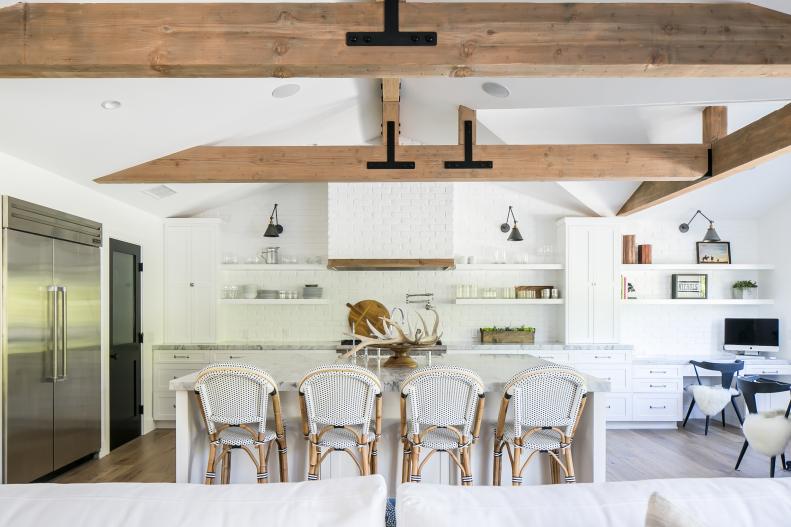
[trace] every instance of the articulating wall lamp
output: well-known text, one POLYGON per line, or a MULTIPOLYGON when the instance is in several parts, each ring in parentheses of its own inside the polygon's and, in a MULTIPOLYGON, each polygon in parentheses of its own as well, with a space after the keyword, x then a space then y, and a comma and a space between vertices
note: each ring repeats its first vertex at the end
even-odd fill
POLYGON ((278 204, 275 204, 272 212, 269 219, 269 224, 263 236, 266 237, 278 237, 285 230, 279 223, 277 213, 278 204))
POLYGON ((500 228, 501 232, 505 233, 510 231, 510 234, 507 240, 510 241, 523 241, 523 238, 517 226, 517 221, 514 214, 511 206, 509 206, 507 217, 505 223, 501 224, 500 228), (509 218, 513 218, 513 228, 509 225, 509 218))
POLYGON ((700 210, 697 210, 693 216, 688 222, 680 224, 679 227, 680 232, 685 233, 689 232, 690 225, 695 218, 699 215, 703 216, 707 220, 709 221, 709 227, 706 232, 702 241, 705 242, 718 242, 722 240, 714 228, 714 222, 708 217, 700 210))

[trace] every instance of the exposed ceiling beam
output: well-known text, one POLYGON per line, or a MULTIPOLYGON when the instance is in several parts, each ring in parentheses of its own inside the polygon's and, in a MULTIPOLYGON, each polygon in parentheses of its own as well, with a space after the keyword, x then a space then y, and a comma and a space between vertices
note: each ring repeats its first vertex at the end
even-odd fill
POLYGON ((382 95, 382 121, 381 136, 383 145, 387 145, 387 122, 392 120, 395 124, 395 137, 394 144, 398 145, 400 136, 400 79, 396 78, 383 78, 381 83, 382 95))
POLYGON ((626 202, 620 210, 619 215, 629 215, 662 203, 730 176, 736 173, 756 166, 791 150, 791 103, 728 135, 722 135, 727 128, 727 114, 720 110, 708 110, 708 114, 704 113, 704 142, 711 141, 711 175, 692 182, 644 182, 626 202))
POLYGON ((94 3, 20 3, 0 9, 0 77, 394 77, 417 76, 574 76, 592 77, 655 76, 791 76, 791 15, 749 4, 507 3, 404 3, 399 6, 401 31, 437 31, 437 45, 413 47, 346 46, 346 32, 383 30, 384 3, 371 3, 94 3))
POLYGON ((505 181, 618 180, 695 180, 707 171, 707 149, 702 145, 689 144, 673 145, 642 144, 638 145, 594 145, 475 145, 476 159, 492 160, 494 168, 490 170, 460 169, 449 170, 444 167, 444 161, 464 159, 464 147, 460 145, 422 146, 396 146, 396 158, 416 162, 415 170, 367 170, 367 162, 386 159, 385 146, 290 146, 282 147, 260 146, 199 146, 96 179, 98 183, 312 182, 326 181, 343 182, 366 181, 470 181, 474 180, 505 181))

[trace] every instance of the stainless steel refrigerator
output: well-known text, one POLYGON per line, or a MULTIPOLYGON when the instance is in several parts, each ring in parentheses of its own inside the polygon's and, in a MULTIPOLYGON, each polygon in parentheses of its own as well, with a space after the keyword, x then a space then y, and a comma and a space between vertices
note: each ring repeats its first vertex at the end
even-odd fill
POLYGON ((2 197, 2 269, 0 287, 2 294, 0 334, 2 349, 2 437, 3 483, 30 482, 99 451, 100 446, 100 268, 101 224, 9 197, 2 197))

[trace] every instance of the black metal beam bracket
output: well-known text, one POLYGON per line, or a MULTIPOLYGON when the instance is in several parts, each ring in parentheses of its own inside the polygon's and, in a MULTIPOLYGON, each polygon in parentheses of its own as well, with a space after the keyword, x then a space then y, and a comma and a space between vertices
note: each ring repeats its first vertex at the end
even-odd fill
POLYGON ((464 120, 464 161, 444 161, 444 169, 493 169, 493 161, 477 161, 473 160, 472 120, 464 120))
POLYGON ((386 125, 387 127, 386 134, 387 132, 387 161, 371 161, 367 162, 367 169, 415 169, 415 161, 395 161, 395 121, 387 121, 386 125))
POLYGON ((400 32, 399 27, 399 0, 384 0, 384 32, 361 32, 351 31, 346 34, 346 46, 437 46, 437 32, 400 32))

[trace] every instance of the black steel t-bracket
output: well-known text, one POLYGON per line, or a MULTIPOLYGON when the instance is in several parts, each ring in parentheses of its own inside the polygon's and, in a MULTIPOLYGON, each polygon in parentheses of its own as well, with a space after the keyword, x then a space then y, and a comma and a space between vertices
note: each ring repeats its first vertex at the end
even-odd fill
POLYGON ((415 161, 395 161, 395 121, 387 121, 386 126, 387 142, 386 146, 387 150, 387 161, 383 162, 379 161, 371 161, 367 162, 367 169, 415 169, 415 161))
POLYGON ((464 161, 445 161, 444 164, 445 169, 493 169, 493 161, 477 161, 473 160, 472 120, 464 120, 464 161))
POLYGON ((437 32, 400 32, 399 27, 399 0, 384 0, 384 32, 346 32, 346 46, 437 46, 437 32))

